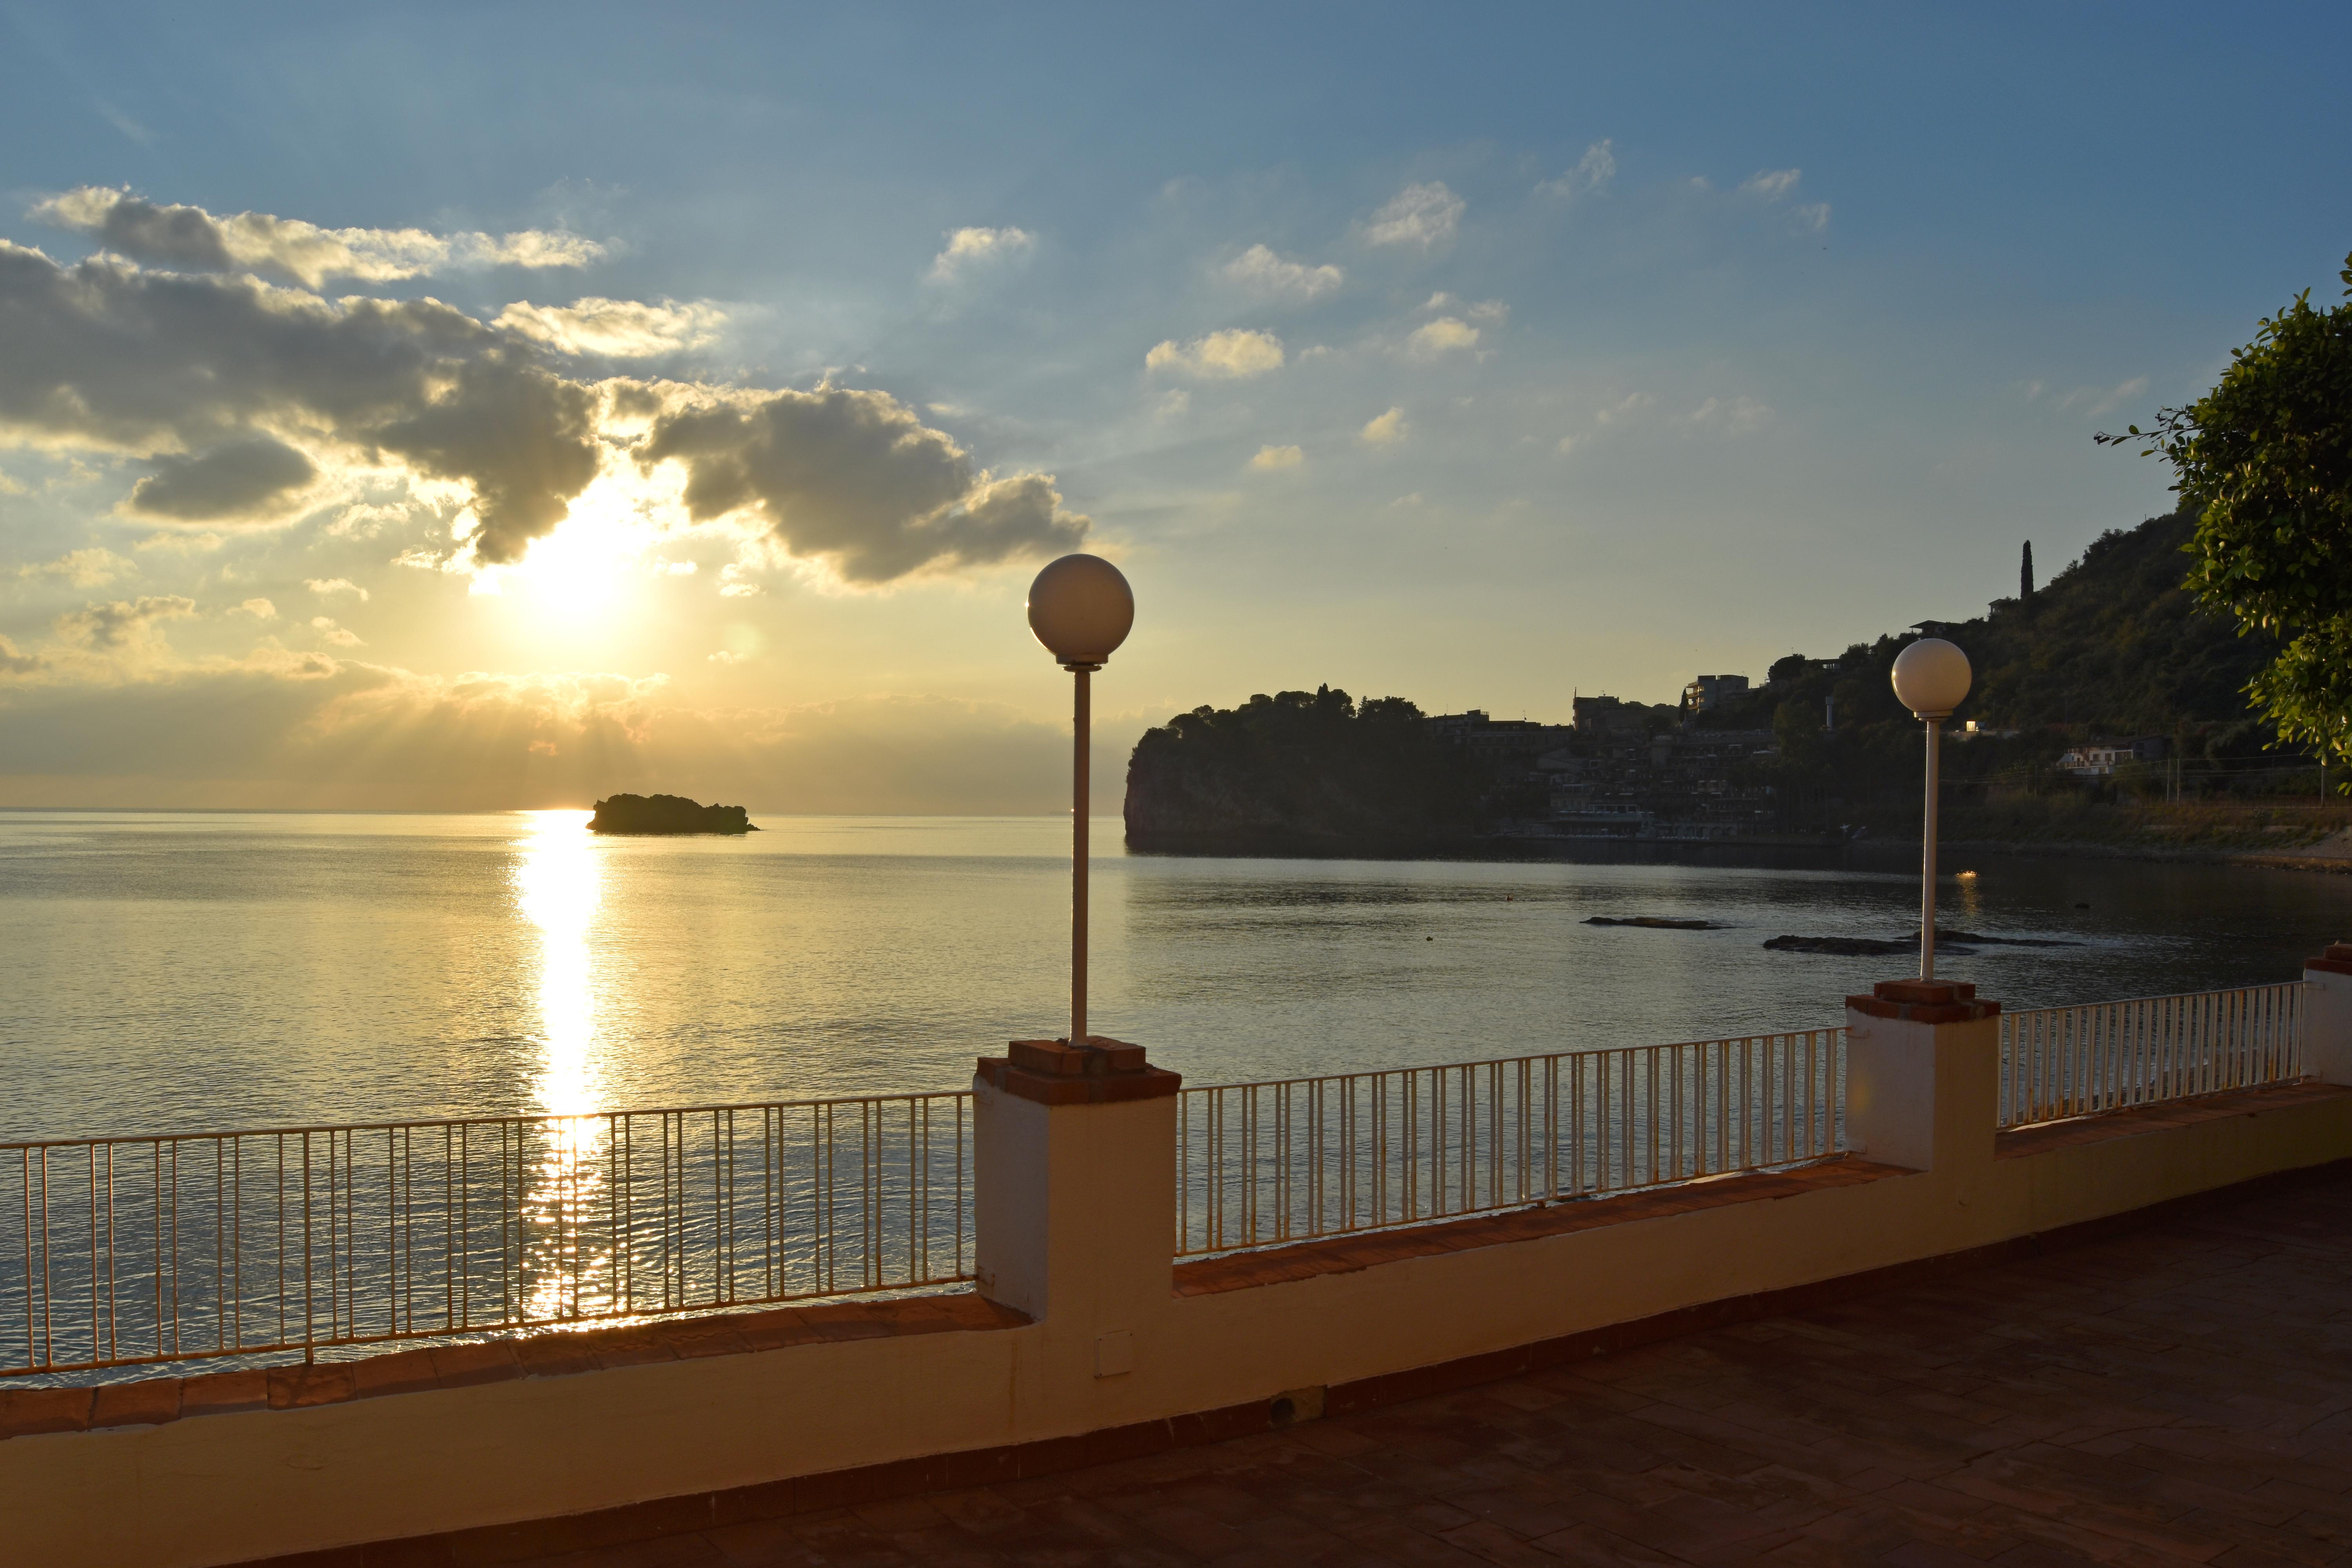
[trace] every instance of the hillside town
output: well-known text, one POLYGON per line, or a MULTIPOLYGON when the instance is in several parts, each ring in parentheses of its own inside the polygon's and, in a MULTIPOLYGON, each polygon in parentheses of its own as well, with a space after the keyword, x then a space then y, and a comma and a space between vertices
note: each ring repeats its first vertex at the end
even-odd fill
POLYGON ((1695 841, 1754 836, 1774 826, 1773 791, 1762 774, 1778 752, 1770 731, 1697 727, 1685 721, 1723 689, 1747 689, 1744 676, 1706 676, 1690 684, 1680 718, 1672 709, 1626 702, 1609 695, 1573 698, 1571 721, 1566 725, 1492 718, 1482 710, 1433 717, 1426 721, 1442 742, 1466 751, 1492 768, 1505 812, 1496 827, 1506 837, 1695 841))

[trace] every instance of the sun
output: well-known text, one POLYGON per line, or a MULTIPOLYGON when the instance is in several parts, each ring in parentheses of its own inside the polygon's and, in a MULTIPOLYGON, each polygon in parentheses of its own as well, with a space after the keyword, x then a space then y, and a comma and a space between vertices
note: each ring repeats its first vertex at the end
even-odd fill
POLYGON ((575 503, 571 514, 551 532, 533 541, 523 560, 507 574, 502 594, 529 605, 536 614, 553 620, 577 624, 605 618, 623 609, 644 577, 639 566, 649 540, 632 516, 618 510, 575 503))

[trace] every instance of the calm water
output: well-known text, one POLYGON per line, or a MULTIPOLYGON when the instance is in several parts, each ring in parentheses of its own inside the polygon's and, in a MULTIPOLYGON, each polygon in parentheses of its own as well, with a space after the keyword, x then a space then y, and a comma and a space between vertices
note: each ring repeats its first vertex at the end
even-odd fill
MULTIPOLYGON (((772 818, 750 839, 596 839, 579 813, 397 816, 0 812, 0 1140, 961 1087, 975 1054, 1066 1027, 1066 823, 1059 819, 772 818)), ((1094 1023, 1203 1083, 1835 1023, 1844 993, 1905 972, 1906 960, 1769 953, 1759 943, 1776 933, 1897 936, 1913 923, 1915 882, 1902 875, 1674 867, 1127 858, 1111 819, 1097 826, 1094 1023), (1729 929, 1686 932, 1588 927, 1591 914, 1705 916, 1729 929)), ((2294 978, 2300 958, 2352 929, 2352 879, 2230 868, 2094 861, 1979 860, 1943 894, 1954 927, 2082 943, 1944 959, 1942 968, 2016 1006, 2294 978)))

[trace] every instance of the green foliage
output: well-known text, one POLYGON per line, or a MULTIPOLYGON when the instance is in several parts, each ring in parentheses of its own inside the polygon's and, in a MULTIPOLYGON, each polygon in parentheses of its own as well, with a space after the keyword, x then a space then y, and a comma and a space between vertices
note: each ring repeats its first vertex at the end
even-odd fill
MULTIPOLYGON (((1986 615, 1943 628, 1970 658, 1975 683, 1955 718, 2015 737, 1974 739, 1945 748, 1945 777, 1955 785, 1998 783, 2008 788, 2076 787, 2052 769, 2060 752, 2079 741, 2159 735, 2201 758, 2238 764, 2259 757, 2273 736, 2249 707, 2244 688, 2279 649, 2267 635, 2239 636, 2231 616, 2208 613, 2181 578, 2180 559, 2196 524, 2185 511, 2106 532, 2029 600, 1998 600, 1986 615)), ((1921 726, 1891 694, 1891 663, 1910 638, 1891 635, 1848 648, 1834 659, 1783 658, 1771 667, 1766 686, 1696 721, 1702 727, 1771 729, 1780 752, 1771 781, 1791 826, 1883 818, 1886 808, 1907 814, 1917 791, 1921 726), (1833 700, 1835 729, 1825 723, 1833 700)))
POLYGON ((2189 584, 2207 607, 2234 616, 2243 631, 2270 639, 2273 654, 2247 687, 2283 742, 2314 746, 2337 762, 2352 762, 2352 256, 2342 274, 2348 302, 2323 311, 2311 307, 2307 289, 2276 316, 2263 320, 2254 342, 2237 350, 2214 389, 2186 408, 2162 410, 2151 430, 2098 438, 2108 443, 2143 438, 2172 466, 2184 509, 2197 517, 2189 584))

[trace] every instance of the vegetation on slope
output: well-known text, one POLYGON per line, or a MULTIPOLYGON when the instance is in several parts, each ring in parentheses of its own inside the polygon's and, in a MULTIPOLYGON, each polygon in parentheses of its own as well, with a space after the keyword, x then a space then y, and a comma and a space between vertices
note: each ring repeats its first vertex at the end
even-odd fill
POLYGON ((1486 772, 1470 758, 1434 741, 1417 706, 1399 697, 1353 700, 1346 691, 1327 687, 1256 696, 1234 710, 1202 706, 1144 734, 1130 759, 1125 806, 1128 841, 1139 848, 1384 846, 1403 849, 1460 841, 1475 831, 1486 772))
POLYGON ((666 795, 645 796, 620 793, 597 802, 588 829, 600 834, 645 835, 743 834, 756 830, 744 806, 704 805, 686 797, 666 795))

